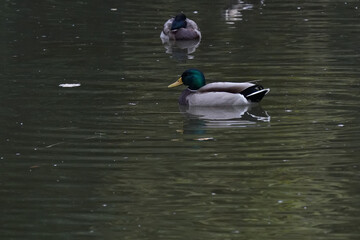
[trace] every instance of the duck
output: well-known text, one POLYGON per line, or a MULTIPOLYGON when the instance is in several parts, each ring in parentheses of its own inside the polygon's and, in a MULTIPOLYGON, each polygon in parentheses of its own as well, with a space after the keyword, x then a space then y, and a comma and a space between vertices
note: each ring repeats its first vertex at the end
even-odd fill
POLYGON ((265 95, 269 93, 270 89, 253 82, 215 82, 207 84, 206 83, 204 74, 199 69, 188 69, 182 73, 181 77, 176 81, 167 87, 170 88, 182 85, 189 86, 181 94, 178 101, 180 105, 195 106, 225 106, 248 105, 255 103, 259 103, 265 95))
POLYGON ((201 39, 201 33, 199 28, 197 24, 192 20, 186 17, 186 15, 182 13, 180 13, 166 21, 164 25, 163 29, 160 35, 160 39, 161 38, 163 43, 168 41, 171 40, 196 40, 201 39))

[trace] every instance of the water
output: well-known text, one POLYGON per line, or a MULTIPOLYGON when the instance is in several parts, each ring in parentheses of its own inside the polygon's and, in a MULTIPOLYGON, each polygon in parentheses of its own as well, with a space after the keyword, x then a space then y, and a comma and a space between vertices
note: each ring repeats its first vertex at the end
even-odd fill
POLYGON ((359 106, 359 1, 219 1, 210 4, 206 1, 106 1, 76 1, 69 3, 48 0, 41 3, 17 1, 6 1, 1 8, 3 19, 1 27, 0 150, 0 233, 3 239, 284 239, 359 239, 359 226, 359 106), (201 69, 209 81, 241 81, 258 80, 271 91, 258 106, 217 109, 179 108, 177 100, 182 88, 167 89, 168 84, 176 80, 183 71, 191 66, 201 69), (189 50, 181 46, 163 46, 159 37, 162 26, 169 16, 181 10, 196 21, 201 29, 204 38, 189 50))

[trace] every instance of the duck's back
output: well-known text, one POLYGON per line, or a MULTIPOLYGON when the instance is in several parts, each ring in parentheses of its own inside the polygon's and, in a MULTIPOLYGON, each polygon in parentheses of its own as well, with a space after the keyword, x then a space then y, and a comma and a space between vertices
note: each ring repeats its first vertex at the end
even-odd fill
POLYGON ((195 21, 192 20, 188 18, 186 20, 187 24, 187 28, 191 28, 195 30, 200 30, 198 26, 195 21))
POLYGON ((181 28, 177 30, 175 34, 175 39, 178 40, 189 40, 198 39, 200 36, 198 32, 192 29, 182 28, 181 28))
POLYGON ((250 102, 260 102, 263 97, 271 90, 269 89, 265 89, 260 85, 248 82, 239 83, 229 82, 214 82, 216 83, 211 83, 204 86, 198 90, 198 93, 203 94, 209 93, 213 93, 212 96, 218 97, 226 103, 230 99, 234 100, 234 105, 239 104, 239 100, 243 102, 243 97, 250 102), (241 95, 240 99, 238 95, 241 95), (230 96, 235 95, 237 96, 230 96))
POLYGON ((213 82, 215 83, 211 83, 207 84, 199 89, 198 91, 201 92, 222 92, 235 93, 239 93, 250 87, 255 86, 255 84, 247 82, 242 83, 230 82, 213 82))

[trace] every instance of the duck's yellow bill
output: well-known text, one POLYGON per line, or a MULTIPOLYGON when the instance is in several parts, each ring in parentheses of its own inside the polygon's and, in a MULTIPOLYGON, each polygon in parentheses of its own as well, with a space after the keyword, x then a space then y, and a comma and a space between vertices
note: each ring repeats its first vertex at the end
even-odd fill
POLYGON ((170 88, 178 86, 183 84, 181 76, 177 81, 169 85, 168 88, 170 88))

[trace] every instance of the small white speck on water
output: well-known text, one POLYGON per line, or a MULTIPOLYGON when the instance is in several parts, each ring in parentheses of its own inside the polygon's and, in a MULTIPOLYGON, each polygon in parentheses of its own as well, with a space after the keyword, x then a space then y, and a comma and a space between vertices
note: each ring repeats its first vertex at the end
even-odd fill
POLYGON ((59 84, 59 87, 68 88, 78 87, 82 85, 79 83, 61 83, 63 84, 59 84))
POLYGON ((210 137, 206 137, 208 138, 198 138, 193 140, 201 141, 205 141, 214 140, 214 138, 210 137))

